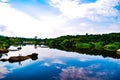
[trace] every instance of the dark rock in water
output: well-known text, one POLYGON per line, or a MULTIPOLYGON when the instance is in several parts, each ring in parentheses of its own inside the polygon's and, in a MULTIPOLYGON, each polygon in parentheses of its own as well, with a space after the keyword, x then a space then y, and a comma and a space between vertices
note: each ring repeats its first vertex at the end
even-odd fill
POLYGON ((32 53, 31 55, 27 55, 33 60, 37 60, 38 58, 38 54, 36 53, 32 53))
POLYGON ((29 59, 29 57, 27 56, 12 56, 14 57, 10 57, 8 60, 10 63, 22 61, 29 59))
POLYGON ((38 54, 37 53, 33 53, 30 55, 24 56, 18 55, 20 56, 14 56, 9 58, 8 60, 10 63, 23 61, 28 59, 37 60, 38 58, 38 54))
POLYGON ((16 49, 20 50, 23 48, 19 47, 16 49))
POLYGON ((33 53, 30 55, 24 56, 18 55, 20 56, 13 56, 8 59, 0 59, 0 61, 6 62, 4 61, 9 61, 10 63, 19 62, 29 59, 36 60, 38 59, 38 54, 37 53, 33 53))

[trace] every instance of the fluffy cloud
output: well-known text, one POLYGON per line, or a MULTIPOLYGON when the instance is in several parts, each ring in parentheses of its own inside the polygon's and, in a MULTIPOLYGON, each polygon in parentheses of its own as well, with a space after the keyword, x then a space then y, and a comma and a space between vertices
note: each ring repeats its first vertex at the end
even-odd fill
POLYGON ((2 32, 6 30, 6 26, 0 25, 0 31, 2 32))
POLYGON ((0 2, 1 2, 5 3, 9 1, 10 0, 0 0, 0 2))
MULTIPOLYGON (((16 8, 12 6, 8 3, 2 3, 6 0, 1 0, 0 3, 0 25, 2 25, 6 26, 6 28, 3 33, 3 31, 1 31, 0 30, 0 34, 10 36, 32 37, 36 36, 36 35, 41 38, 46 38, 57 37, 63 35, 72 35, 89 33, 93 34, 100 33, 119 32, 120 32, 119 21, 120 15, 119 10, 118 10, 115 8, 114 7, 118 5, 120 1, 118 0, 108 0, 110 1, 102 0, 97 0, 96 2, 92 3, 83 3, 79 1, 81 0, 50 0, 50 4, 51 5, 47 5, 47 7, 53 6, 50 8, 55 8, 51 10, 53 11, 55 10, 59 12, 56 14, 52 12, 50 12, 51 14, 47 13, 43 14, 45 12, 41 10, 39 12, 38 6, 34 6, 34 8, 36 7, 34 15, 31 15, 33 8, 32 10, 29 6, 22 11, 22 10, 20 11, 16 8), (25 9, 31 11, 31 13, 25 13, 25 9), (41 14, 37 14, 41 12, 42 12, 41 14)), ((1 30, 2 30, 2 27, 0 27, 1 30)))
POLYGON ((91 3, 93 2, 89 3, 83 3, 79 1, 81 0, 55 0, 57 1, 51 0, 51 3, 50 4, 61 12, 61 15, 67 18, 68 18, 68 20, 65 25, 69 27, 65 28, 68 29, 68 34, 86 34, 84 33, 97 34, 105 33, 116 32, 120 32, 119 21, 120 16, 120 12, 119 10, 115 8, 115 6, 120 5, 120 0, 108 0, 110 1, 102 0, 96 0, 98 1, 91 3))
POLYGON ((43 38, 48 37, 54 37, 58 36, 59 33, 59 36, 63 34, 60 33, 62 32, 62 28, 59 28, 65 23, 66 19, 64 17, 58 16, 53 16, 55 15, 49 16, 38 16, 38 18, 36 19, 33 17, 25 13, 15 9, 16 8, 12 8, 8 3, 1 3, 0 1, 0 25, 5 25, 6 27, 6 31, 3 33, 2 31, 1 34, 9 36, 13 36, 17 35, 15 36, 30 37, 35 37, 33 36, 37 35, 43 38))
MULTIPOLYGON (((5 32, 15 31, 13 32, 17 34, 16 35, 22 36, 22 33, 27 33, 23 36, 29 36, 30 34, 33 30, 37 30, 36 27, 38 27, 38 21, 28 15, 13 8, 9 5, 6 3, 0 3, 0 24, 3 25, 7 26, 7 31, 5 32), (31 29, 31 27, 33 27, 34 25, 34 28, 31 29), (27 30, 29 31, 26 31, 27 30)), ((10 34, 9 36, 11 36, 10 34)))
POLYGON ((98 0, 94 3, 88 3, 90 4, 83 3, 79 3, 79 0, 55 0, 57 1, 51 0, 51 5, 54 7, 59 9, 59 11, 61 11, 63 16, 67 16, 69 18, 82 18, 86 17, 92 20, 97 20, 101 17, 107 17, 118 16, 119 12, 114 8, 120 1, 118 0, 108 0, 110 1, 102 0, 98 0))

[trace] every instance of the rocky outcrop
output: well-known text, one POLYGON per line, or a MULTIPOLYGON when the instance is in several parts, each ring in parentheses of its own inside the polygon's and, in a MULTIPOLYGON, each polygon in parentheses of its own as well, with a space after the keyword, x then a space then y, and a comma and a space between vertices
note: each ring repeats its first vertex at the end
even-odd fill
POLYGON ((15 62, 19 62, 29 59, 35 60, 38 59, 38 54, 37 53, 33 53, 30 55, 24 56, 18 55, 20 56, 13 56, 8 59, 0 59, 0 61, 4 61, 2 62, 9 61, 11 63, 15 62))
POLYGON ((0 49, 0 53, 8 53, 9 51, 10 50, 4 49, 0 49))
POLYGON ((118 49, 117 51, 117 55, 118 53, 120 56, 120 49, 118 49))

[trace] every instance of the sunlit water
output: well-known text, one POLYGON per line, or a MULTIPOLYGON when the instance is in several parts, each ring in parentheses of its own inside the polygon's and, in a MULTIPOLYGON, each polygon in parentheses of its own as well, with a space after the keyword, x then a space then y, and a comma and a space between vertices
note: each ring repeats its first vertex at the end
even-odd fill
POLYGON ((5 62, 0 61, 0 80, 120 80, 120 59, 114 59, 109 57, 105 58, 101 56, 94 56, 82 54, 74 52, 69 52, 55 49, 45 48, 41 48, 39 47, 35 49, 34 46, 28 45, 29 46, 25 46, 19 51, 11 51, 6 54, 3 54, 1 58, 8 58, 12 56, 17 56, 20 54, 24 56, 24 55, 28 55, 34 53, 38 53, 38 59, 36 60, 29 59, 24 61, 20 62, 13 63, 5 62))

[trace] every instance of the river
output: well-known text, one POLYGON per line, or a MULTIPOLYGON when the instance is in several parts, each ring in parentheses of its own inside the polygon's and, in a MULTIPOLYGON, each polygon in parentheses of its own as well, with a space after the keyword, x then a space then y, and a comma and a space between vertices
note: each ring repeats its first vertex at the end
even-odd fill
POLYGON ((34 45, 26 45, 28 46, 23 46, 21 50, 17 51, 10 51, 7 53, 2 55, 0 59, 7 59, 14 56, 18 56, 20 55, 24 56, 29 55, 33 53, 37 53, 38 55, 38 57, 37 58, 33 60, 30 58, 23 61, 17 62, 12 62, 12 63, 8 61, 0 61, 0 80, 120 80, 120 59, 116 59, 111 57, 105 57, 98 55, 99 56, 95 55, 82 54, 75 52, 65 51, 56 49, 48 48, 34 47, 34 45))

